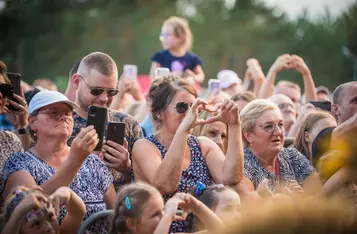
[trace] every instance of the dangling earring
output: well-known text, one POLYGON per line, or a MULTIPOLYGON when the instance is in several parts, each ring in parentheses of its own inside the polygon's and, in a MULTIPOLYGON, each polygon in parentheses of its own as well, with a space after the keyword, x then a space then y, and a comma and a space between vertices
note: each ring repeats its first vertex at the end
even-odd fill
POLYGON ((251 146, 255 143, 254 142, 255 141, 250 142, 250 146, 251 146))

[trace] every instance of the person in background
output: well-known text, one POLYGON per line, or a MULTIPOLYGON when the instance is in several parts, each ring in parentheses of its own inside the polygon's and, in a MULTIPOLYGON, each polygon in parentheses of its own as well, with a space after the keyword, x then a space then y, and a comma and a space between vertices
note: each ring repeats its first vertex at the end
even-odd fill
POLYGON ((239 93, 238 93, 231 97, 231 101, 232 99, 238 106, 240 111, 250 102, 256 99, 256 97, 253 92, 245 91, 247 92, 239 93))
POLYGON ((275 80, 278 73, 284 69, 293 69, 299 72, 303 76, 304 89, 306 93, 305 103, 308 103, 310 101, 316 101, 317 97, 314 82, 310 70, 302 58, 296 55, 282 54, 284 55, 279 56, 271 67, 263 83, 259 96, 259 98, 267 98, 274 94, 283 94, 287 96, 291 99, 294 104, 296 113, 299 113, 300 108, 301 104, 301 91, 300 87, 296 84, 292 82, 288 81, 281 81, 274 87, 275 80))
POLYGON ((265 75, 260 64, 258 60, 254 58, 249 58, 246 62, 247 69, 245 73, 244 80, 241 91, 249 91, 250 86, 252 81, 253 84, 252 91, 253 92, 255 96, 259 96, 260 91, 263 83, 265 79, 265 75))
POLYGON ((5 223, 1 234, 28 234, 32 233, 41 234, 53 233, 57 234, 61 233, 72 234, 76 234, 83 220, 86 210, 85 204, 77 194, 67 187, 59 187, 54 193, 49 196, 45 195, 39 187, 30 189, 23 186, 19 186, 11 193, 5 204, 6 209, 2 217, 5 223), (58 225, 58 210, 60 205, 64 205, 67 209, 65 220, 62 225, 58 225))
POLYGON ((56 85, 52 80, 44 78, 40 79, 37 79, 34 81, 32 86, 35 87, 40 87, 46 90, 58 91, 56 90, 58 90, 56 85))
POLYGON ((75 102, 76 96, 76 90, 73 83, 73 80, 72 80, 75 73, 76 75, 77 71, 82 59, 78 59, 80 60, 77 60, 71 69, 69 73, 67 88, 66 87, 65 96, 71 101, 75 102))
POLYGON ((331 96, 329 89, 327 87, 323 86, 318 86, 317 88, 316 86, 317 101, 330 101, 330 94, 331 96))
POLYGON ((306 114, 301 121, 300 125, 300 129, 297 134, 295 139, 294 146, 300 153, 306 156, 315 167, 319 158, 312 158, 312 144, 314 140, 321 131, 327 128, 336 127, 337 125, 335 118, 328 112, 316 110, 306 114))
POLYGON ((280 110, 272 101, 258 99, 249 103, 240 113, 242 124, 243 140, 245 145, 244 156, 244 176, 248 178, 253 183, 255 190, 264 179, 268 179, 270 190, 277 191, 286 186, 294 191, 299 192, 303 191, 301 186, 305 189, 305 193, 314 195, 319 187, 319 179, 313 167, 307 158, 294 148, 284 148, 284 122, 282 114, 280 110), (313 188, 317 190, 309 190, 313 188))
POLYGON ((276 94, 272 96, 267 99, 271 101, 276 105, 277 105, 283 115, 284 123, 285 134, 288 134, 292 126, 295 124, 296 120, 296 113, 293 102, 291 100, 288 96, 281 94, 276 94))
POLYGON ((189 83, 196 83, 197 85, 201 84, 204 80, 205 76, 203 71, 201 67, 202 61, 200 57, 190 51, 192 47, 193 36, 191 31, 187 19, 177 17, 173 16, 164 21, 161 29, 160 40, 162 44, 164 50, 159 51, 152 56, 152 61, 150 73, 152 79, 154 79, 154 72, 156 68, 161 67, 169 68, 171 72, 172 72, 178 75, 182 75, 182 73, 187 73, 189 79, 193 79, 189 83))
POLYGON ((103 148, 99 155, 102 159, 106 159, 105 164, 112 170, 115 180, 115 189, 118 190, 122 184, 130 182, 130 168, 131 164, 130 153, 136 140, 142 137, 142 132, 140 126, 134 118, 124 113, 109 108, 114 98, 120 92, 117 86, 118 80, 118 73, 116 64, 110 56, 104 53, 98 52, 93 52, 83 58, 81 61, 77 71, 72 78, 74 87, 76 90, 76 104, 79 106, 75 108, 73 114, 74 124, 72 134, 68 141, 69 147, 73 140, 79 133, 81 129, 87 126, 88 109, 90 105, 106 108, 108 108, 108 117, 107 121, 121 122, 125 122, 125 137, 128 144, 127 148, 112 141, 105 141, 103 148))
POLYGON ((217 78, 220 82, 221 89, 232 97, 233 96, 238 93, 241 89, 242 81, 234 71, 230 70, 222 70, 217 74, 217 78))

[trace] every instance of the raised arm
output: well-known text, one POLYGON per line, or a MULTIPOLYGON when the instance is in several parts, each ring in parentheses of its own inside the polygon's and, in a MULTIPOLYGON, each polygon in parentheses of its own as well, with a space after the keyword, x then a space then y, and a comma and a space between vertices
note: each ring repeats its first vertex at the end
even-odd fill
POLYGON ((316 89, 315 86, 310 70, 302 58, 296 55, 292 55, 291 58, 291 62, 294 69, 301 73, 301 74, 303 78, 305 94, 305 103, 307 103, 310 101, 316 101, 317 99, 316 89))
POLYGON ((265 79, 265 76, 262 70, 261 66, 257 60, 253 58, 247 60, 247 68, 248 66, 247 72, 250 73, 252 79, 254 83, 254 86, 253 91, 256 96, 259 96, 260 91, 262 86, 265 79))
POLYGON ((277 75, 281 70, 285 68, 288 69, 290 68, 290 64, 291 58, 289 54, 284 54, 280 56, 279 56, 269 70, 269 71, 263 83, 258 97, 262 99, 268 98, 268 97, 272 96, 273 93, 275 80, 277 75))
POLYGON ((165 156, 163 160, 161 154, 152 143, 146 140, 138 140, 134 145, 132 153, 134 174, 135 178, 149 183, 154 186, 163 194, 176 191, 178 186, 184 165, 184 153, 187 147, 187 140, 190 129, 196 124, 202 123, 202 120, 197 120, 198 112, 198 107, 206 102, 197 98, 196 100, 188 111, 184 119, 181 123, 177 130, 165 156), (150 160, 147 159, 149 155, 150 160))
POLYGON ((244 159, 243 146, 241 134, 241 130, 238 105, 233 102, 226 99, 221 106, 220 113, 216 116, 210 118, 205 122, 210 123, 216 121, 222 121, 228 125, 228 146, 226 156, 222 152, 219 147, 210 140, 204 137, 200 137, 200 144, 209 169, 213 179, 217 183, 222 183, 229 186, 235 186, 242 180, 244 171, 244 159))

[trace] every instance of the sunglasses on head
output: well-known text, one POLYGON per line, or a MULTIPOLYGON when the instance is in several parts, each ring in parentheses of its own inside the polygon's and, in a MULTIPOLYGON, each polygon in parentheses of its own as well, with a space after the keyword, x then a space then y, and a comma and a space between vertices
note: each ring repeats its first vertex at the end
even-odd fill
POLYGON ((0 87, 0 93, 1 93, 3 97, 8 98, 9 98, 13 97, 14 91, 14 89, 12 85, 10 84, 1 84, 0 87))
POLYGON ((176 110, 179 114, 183 114, 186 113, 190 106, 191 108, 192 104, 192 103, 183 102, 179 102, 174 106, 176 109, 176 110))
POLYGON ((107 92, 107 96, 110 97, 117 95, 119 91, 118 89, 113 89, 107 88, 109 89, 104 88, 94 87, 90 86, 85 79, 81 76, 80 77, 86 84, 90 89, 91 91, 90 90, 91 95, 95 96, 99 96, 100 95, 105 91, 107 92))

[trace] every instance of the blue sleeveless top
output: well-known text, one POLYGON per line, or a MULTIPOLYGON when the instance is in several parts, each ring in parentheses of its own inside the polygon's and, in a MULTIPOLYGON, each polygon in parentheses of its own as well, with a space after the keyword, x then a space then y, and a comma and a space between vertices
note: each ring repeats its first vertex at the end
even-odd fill
MULTIPOLYGON (((189 167, 185 170, 183 170, 177 190, 175 192, 164 194, 163 197, 165 202, 170 198, 177 192, 189 193, 196 184, 198 180, 206 186, 209 186, 211 183, 211 178, 210 173, 205 160, 204 160, 200 146, 199 141, 196 136, 189 135, 188 140, 188 144, 190 149, 191 155, 191 161, 189 167)), ((172 223, 170 230, 171 233, 180 232, 188 232, 188 221, 177 221, 172 223)), ((152 142, 160 150, 163 160, 168 150, 156 139, 154 135, 147 137, 146 139, 152 142)))

